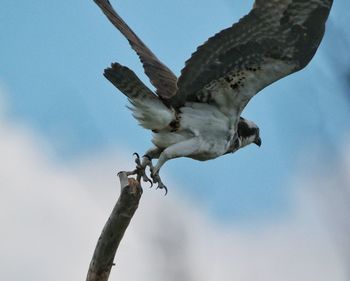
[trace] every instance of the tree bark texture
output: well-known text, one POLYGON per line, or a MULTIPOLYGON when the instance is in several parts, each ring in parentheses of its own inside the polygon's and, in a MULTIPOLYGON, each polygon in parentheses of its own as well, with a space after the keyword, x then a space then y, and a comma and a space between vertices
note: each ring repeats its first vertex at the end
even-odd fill
POLYGON ((111 269, 114 264, 113 262, 116 252, 126 230, 138 206, 142 193, 142 189, 139 182, 132 178, 127 177, 126 173, 121 172, 119 176, 121 187, 121 193, 111 214, 103 229, 96 246, 89 268, 86 281, 107 281, 109 277, 111 269))

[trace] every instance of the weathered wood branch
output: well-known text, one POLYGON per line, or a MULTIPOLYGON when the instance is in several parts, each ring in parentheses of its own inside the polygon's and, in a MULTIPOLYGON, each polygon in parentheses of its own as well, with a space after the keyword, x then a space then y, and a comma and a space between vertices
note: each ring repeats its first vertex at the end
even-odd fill
POLYGON ((119 176, 121 188, 121 193, 111 214, 103 229, 96 246, 89 268, 86 281, 106 281, 108 280, 116 252, 126 230, 138 206, 142 193, 142 189, 139 182, 132 178, 128 178, 126 173, 121 172, 119 176))

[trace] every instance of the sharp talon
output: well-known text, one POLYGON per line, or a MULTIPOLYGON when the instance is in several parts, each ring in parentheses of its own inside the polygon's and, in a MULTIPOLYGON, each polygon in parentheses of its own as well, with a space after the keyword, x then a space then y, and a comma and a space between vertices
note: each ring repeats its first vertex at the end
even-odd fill
POLYGON ((165 191, 164 197, 165 196, 166 196, 168 192, 168 190, 166 186, 161 183, 159 184, 158 185, 156 189, 164 189, 165 191))
POLYGON ((134 154, 133 152, 133 156, 135 156, 135 162, 137 165, 136 169, 137 168, 138 169, 142 169, 142 166, 139 154, 135 152, 134 154))
MULTIPOLYGON (((151 183, 149 189, 153 187, 154 183, 158 183, 158 188, 164 188, 164 186, 159 177, 159 175, 152 175, 153 166, 151 157, 147 154, 143 156, 142 161, 138 153, 134 152, 133 155, 135 158, 136 167, 133 171, 127 172, 125 172, 127 176, 136 176, 136 180, 141 183, 141 180, 147 183, 147 182, 151 183), (146 170, 147 166, 150 168, 152 180, 146 174, 146 170)), ((166 192, 167 194, 167 189, 166 192)))
POLYGON ((150 183, 150 187, 148 188, 152 188, 153 186, 153 182, 149 179, 146 181, 150 183))
POLYGON ((158 172, 156 173, 155 174, 153 170, 152 169, 151 176, 152 178, 154 183, 158 183, 157 187, 155 188, 158 189, 163 189, 165 190, 165 194, 163 195, 167 195, 168 191, 167 187, 164 185, 159 176, 158 172))

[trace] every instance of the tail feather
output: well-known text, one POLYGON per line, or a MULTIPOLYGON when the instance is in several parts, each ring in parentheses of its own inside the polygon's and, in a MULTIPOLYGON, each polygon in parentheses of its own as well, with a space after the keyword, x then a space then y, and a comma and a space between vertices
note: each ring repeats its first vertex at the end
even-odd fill
POLYGON ((140 125, 146 129, 157 130, 165 129, 175 118, 175 114, 174 110, 168 107, 139 79, 133 71, 128 68, 117 63, 113 63, 110 68, 105 69, 104 76, 125 95, 127 96, 132 106, 128 108, 132 111, 134 118, 138 120, 140 125))
POLYGON ((127 67, 122 65, 118 63, 111 63, 111 67, 104 69, 104 76, 116 87, 125 95, 130 99, 144 97, 151 97, 155 98, 156 97, 153 93, 137 76, 134 72, 127 67))

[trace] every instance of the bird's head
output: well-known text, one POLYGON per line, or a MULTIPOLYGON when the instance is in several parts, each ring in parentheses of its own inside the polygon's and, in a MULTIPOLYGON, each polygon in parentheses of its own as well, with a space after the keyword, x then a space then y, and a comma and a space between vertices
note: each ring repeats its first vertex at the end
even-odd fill
POLYGON ((253 122, 240 117, 240 119, 238 123, 237 134, 238 132, 238 137, 240 141, 240 148, 241 148, 252 143, 253 143, 260 147, 262 143, 260 136, 260 131, 258 126, 253 122))

